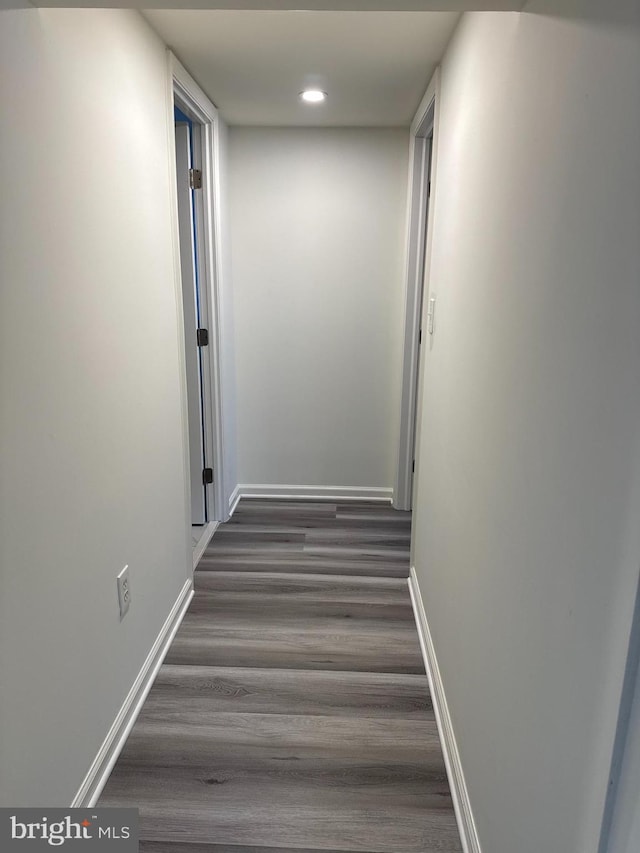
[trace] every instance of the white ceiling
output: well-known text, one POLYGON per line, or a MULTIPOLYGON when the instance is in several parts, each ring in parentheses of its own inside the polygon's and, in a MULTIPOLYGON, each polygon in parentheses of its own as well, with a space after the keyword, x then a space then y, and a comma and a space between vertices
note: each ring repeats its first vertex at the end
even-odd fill
POLYGON ((92 7, 158 9, 219 9, 288 10, 372 11, 471 11, 475 10, 520 11, 527 0, 30 0, 0 0, 0 8, 9 5, 29 5, 44 7, 92 7))
POLYGON ((229 124, 253 125, 408 126, 459 18, 459 13, 438 12, 231 11, 227 10, 185 11, 146 10, 144 15, 207 93, 229 124), (307 86, 316 86, 329 93, 326 103, 312 106, 301 103, 297 94, 307 86))
POLYGON ((521 10, 526 0, 0 0, 0 6, 84 7, 139 8, 219 108, 229 124, 262 125, 393 126, 408 125, 436 65, 440 60, 462 10, 521 10), (329 92, 327 103, 313 108, 300 103, 296 95, 306 85, 317 85, 329 92))

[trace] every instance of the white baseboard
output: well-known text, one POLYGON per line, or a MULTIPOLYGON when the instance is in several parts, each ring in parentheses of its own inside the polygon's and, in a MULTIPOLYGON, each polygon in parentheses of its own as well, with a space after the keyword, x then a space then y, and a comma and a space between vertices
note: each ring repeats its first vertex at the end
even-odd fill
POLYGON ((435 651, 414 566, 411 569, 408 584, 418 633, 431 693, 437 724, 441 742, 457 821, 464 853, 481 853, 481 849, 459 753, 435 651))
POLYGON ((359 487, 296 485, 248 484, 240 484, 238 487, 239 497, 268 498, 294 500, 301 500, 360 501, 364 500, 391 503, 393 499, 393 488, 359 487))
POLYGON ((193 566, 194 570, 207 547, 215 531, 219 525, 219 521, 211 521, 204 526, 202 534, 193 552, 193 566))
POLYGON ((71 808, 80 807, 90 808, 95 805, 107 781, 115 763, 133 726, 193 596, 193 584, 190 578, 184 585, 151 650, 112 725, 97 755, 71 804, 71 808))
POLYGON ((231 518, 241 498, 240 490, 240 486, 237 485, 233 491, 229 499, 229 518, 231 518))

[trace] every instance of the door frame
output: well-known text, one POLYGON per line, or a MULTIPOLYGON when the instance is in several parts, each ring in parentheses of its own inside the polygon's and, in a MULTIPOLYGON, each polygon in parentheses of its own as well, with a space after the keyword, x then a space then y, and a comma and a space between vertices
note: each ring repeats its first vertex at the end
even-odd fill
POLYGON ((632 824, 637 806, 636 789, 637 781, 640 776, 640 757, 637 746, 640 740, 638 729, 640 722, 640 575, 637 586, 624 670, 616 728, 612 751, 597 853, 615 853, 622 848, 627 849, 629 839, 626 835, 632 824))
POLYGON ((406 262, 405 271, 405 300, 402 381, 399 440, 393 506, 400 510, 411 510, 413 501, 414 461, 415 443, 420 415, 418 382, 421 347, 420 333, 428 289, 433 226, 433 216, 428 216, 428 192, 427 183, 430 154, 431 158, 431 199, 435 197, 436 181, 437 134, 439 113, 440 70, 438 66, 435 72, 411 124, 410 135, 406 262))
POLYGON ((200 238, 196 233, 201 222, 201 214, 197 208, 196 191, 189 186, 189 169, 197 167, 192 163, 195 146, 194 127, 190 118, 186 123, 175 118, 175 130, 178 179, 180 244, 183 302, 186 377, 187 385, 191 493, 191 525, 206 525, 213 505, 212 484, 205 483, 202 472, 210 460, 212 432, 205 402, 204 375, 206 348, 197 347, 197 328, 210 327, 206 294, 201 299, 199 285, 203 272, 203 265, 200 261, 198 249, 200 238))
POLYGON ((208 322, 209 342, 203 350, 203 406, 206 410, 205 457, 214 472, 214 480, 210 494, 208 527, 213 531, 219 522, 228 520, 228 508, 224 499, 224 457, 225 443, 223 409, 224 401, 221 365, 222 338, 221 329, 222 305, 221 283, 222 279, 221 233, 220 122, 217 109, 172 52, 168 51, 169 74, 168 121, 170 152, 170 173, 172 200, 172 234, 177 303, 185 476, 186 523, 187 545, 191 560, 192 549, 191 530, 188 414, 178 214, 178 208, 175 155, 174 113, 175 105, 193 121, 193 167, 202 171, 202 190, 195 194, 200 292, 208 322))

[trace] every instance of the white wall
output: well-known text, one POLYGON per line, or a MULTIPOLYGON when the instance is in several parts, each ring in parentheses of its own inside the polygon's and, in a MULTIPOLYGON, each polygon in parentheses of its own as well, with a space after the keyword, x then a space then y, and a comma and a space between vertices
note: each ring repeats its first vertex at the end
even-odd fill
POLYGON ((640 249, 640 53, 637 28, 609 21, 617 4, 601 4, 593 20, 574 19, 562 2, 564 17, 544 17, 531 3, 527 13, 465 15, 442 64, 441 118, 433 214, 432 292, 437 294, 436 334, 424 362, 413 553, 484 853, 592 853, 597 847, 640 557, 640 249))
POLYGON ((134 11, 3 11, 0 24, 0 272, 2 287, 0 318, 2 424, 0 454, 1 637, 0 801, 4 806, 69 805, 189 574, 179 376, 177 309, 170 209, 167 61, 163 45, 134 11), (129 563, 133 601, 127 618, 119 624, 115 577, 129 563))
POLYGON ((402 285, 408 137, 406 130, 230 128, 230 175, 232 250, 237 338, 238 426, 238 476, 241 483, 391 488, 395 473, 402 324, 402 285))

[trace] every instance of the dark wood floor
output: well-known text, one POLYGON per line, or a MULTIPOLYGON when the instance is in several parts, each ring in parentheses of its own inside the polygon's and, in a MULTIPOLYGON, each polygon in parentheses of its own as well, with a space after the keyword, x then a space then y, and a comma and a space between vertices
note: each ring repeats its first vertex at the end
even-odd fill
POLYGON ((99 806, 132 806, 140 808, 142 853, 447 853, 461 849, 407 587, 410 516, 379 504, 242 500, 230 522, 220 527, 197 568, 194 599, 100 800, 99 806))

